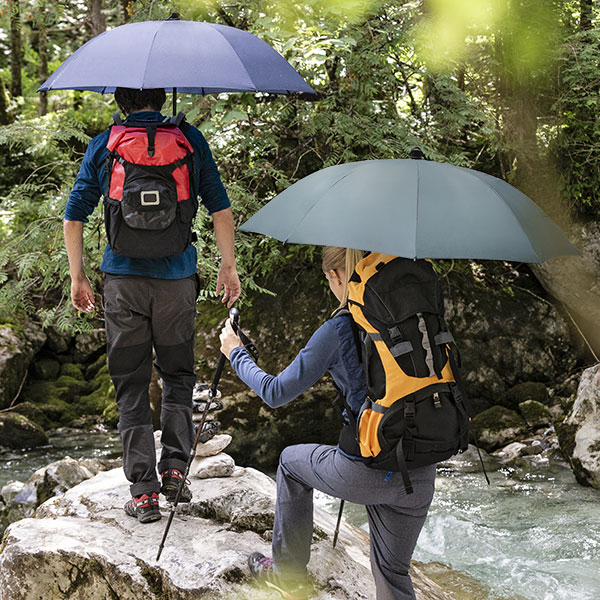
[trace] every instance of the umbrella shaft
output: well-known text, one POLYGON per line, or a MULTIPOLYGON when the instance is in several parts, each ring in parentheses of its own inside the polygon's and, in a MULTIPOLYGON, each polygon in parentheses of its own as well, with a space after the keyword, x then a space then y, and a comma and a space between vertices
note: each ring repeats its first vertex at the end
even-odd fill
POLYGON ((173 97, 173 116, 176 116, 177 114, 177 88, 173 88, 173 93, 172 91, 173 97))

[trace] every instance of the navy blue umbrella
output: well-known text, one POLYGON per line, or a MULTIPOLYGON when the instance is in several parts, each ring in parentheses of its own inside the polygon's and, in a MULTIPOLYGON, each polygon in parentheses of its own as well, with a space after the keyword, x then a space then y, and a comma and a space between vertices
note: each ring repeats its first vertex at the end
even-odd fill
POLYGON ((285 94, 296 92, 315 93, 312 89, 283 57, 268 44, 249 33, 232 27, 204 22, 182 21, 174 15, 165 21, 149 21, 126 24, 98 35, 81 47, 60 66, 37 91, 44 91, 65 89, 88 90, 111 94, 117 87, 140 89, 162 88, 185 93, 209 94, 221 92, 263 92, 285 94))

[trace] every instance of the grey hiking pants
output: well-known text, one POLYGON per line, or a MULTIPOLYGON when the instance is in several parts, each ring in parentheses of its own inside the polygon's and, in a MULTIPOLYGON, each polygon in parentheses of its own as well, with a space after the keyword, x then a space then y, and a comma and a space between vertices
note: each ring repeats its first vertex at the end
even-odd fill
POLYGON ((408 571, 413 552, 433 497, 436 466, 432 465, 411 470, 410 475, 414 490, 413 494, 407 495, 400 475, 395 473, 385 482, 386 472, 369 468, 361 462, 351 460, 343 455, 333 446, 310 444, 289 446, 282 452, 277 473, 277 496, 272 548, 275 573, 284 578, 304 577, 310 557, 310 550, 313 528, 313 488, 353 503, 366 505, 371 543, 370 551, 372 572, 375 580, 378 600, 414 600, 415 594, 408 571))
POLYGON ((131 482, 130 491, 133 496, 148 492, 160 492, 156 469, 156 454, 149 398, 149 388, 152 372, 153 348, 155 355, 154 365, 162 381, 162 407, 161 411, 162 451, 158 469, 177 468, 184 472, 193 441, 192 406, 192 394, 195 381, 194 368, 194 322, 197 291, 197 277, 173 280, 124 275, 106 275, 104 289, 104 308, 109 372, 115 388, 119 415, 118 427, 123 446, 123 466, 126 477, 131 482))

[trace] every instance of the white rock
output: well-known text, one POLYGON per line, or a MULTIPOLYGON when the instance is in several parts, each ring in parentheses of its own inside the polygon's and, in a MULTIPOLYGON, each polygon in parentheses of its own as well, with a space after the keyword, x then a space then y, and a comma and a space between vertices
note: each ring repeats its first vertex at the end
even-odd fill
POLYGON ((200 457, 196 456, 193 461, 190 468, 190 476, 202 479, 218 477, 228 477, 234 473, 235 463, 232 457, 224 453, 220 453, 215 456, 200 457))
POLYGON ((525 449, 527 445, 523 443, 519 442, 514 442, 509 444, 503 448, 493 453, 493 455, 503 460, 513 460, 521 455, 523 450, 525 449))
POLYGON ((202 457, 215 456, 224 450, 232 441, 232 436, 228 434, 218 434, 207 442, 198 444, 195 455, 197 457, 202 457))
POLYGON ((5 504, 9 504, 22 490, 25 484, 21 481, 11 480, 4 485, 0 490, 0 496, 3 500, 5 504))
POLYGON ((587 369, 583 373, 572 410, 566 420, 566 424, 576 426, 575 441, 573 453, 570 459, 577 477, 580 482, 591 486, 600 489, 600 363, 587 369))

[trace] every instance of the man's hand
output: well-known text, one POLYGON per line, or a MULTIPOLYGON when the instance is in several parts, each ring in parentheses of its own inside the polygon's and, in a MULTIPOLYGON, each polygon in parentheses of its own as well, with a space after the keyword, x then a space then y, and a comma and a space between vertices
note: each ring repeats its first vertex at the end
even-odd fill
POLYGON ((241 292, 241 286, 235 266, 229 266, 221 265, 218 274, 216 290, 217 295, 219 295, 223 289, 223 296, 222 301, 223 303, 227 302, 227 306, 229 309, 240 296, 241 292))
POLYGON ((94 293, 88 278, 85 274, 84 274, 76 278, 73 278, 71 282, 71 298, 73 306, 80 311, 87 313, 93 312, 95 308, 94 301, 94 293))

